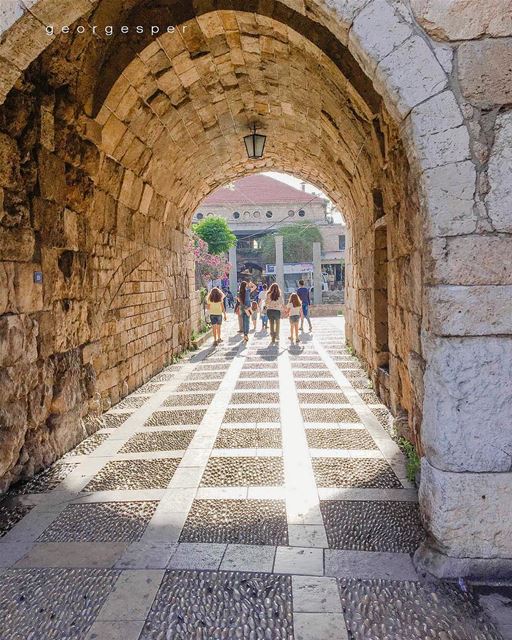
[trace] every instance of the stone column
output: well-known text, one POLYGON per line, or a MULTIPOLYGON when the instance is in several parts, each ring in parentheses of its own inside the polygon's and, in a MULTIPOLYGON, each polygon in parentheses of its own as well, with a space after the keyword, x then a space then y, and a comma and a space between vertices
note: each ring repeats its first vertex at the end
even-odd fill
MULTIPOLYGON (((424 388, 422 435, 423 453, 419 499, 430 537, 415 553, 415 562, 418 567, 442 578, 465 576, 486 580, 510 580, 512 576, 512 480, 511 466, 512 436, 510 426, 510 390, 512 386, 512 339, 491 335, 470 336, 475 327, 478 304, 473 302, 471 320, 464 328, 458 314, 447 313, 441 325, 439 306, 427 308, 429 322, 437 320, 440 332, 460 335, 436 336, 425 332, 422 340, 426 363, 423 376, 424 388)), ((486 319, 498 320, 500 306, 483 307, 486 319)), ((478 327, 482 333, 497 330, 491 324, 478 327)), ((445 300, 447 286, 443 286, 442 295, 445 300)), ((463 300, 468 300, 472 293, 466 292, 463 300)))
POLYGON ((283 236, 275 236, 276 267, 276 280, 284 295, 284 265, 283 242, 283 236))
POLYGON ((313 245, 313 252, 314 274, 313 278, 314 290, 314 295, 313 304, 318 305, 322 303, 322 285, 321 262, 321 243, 315 242, 313 245))
POLYGON ((229 273, 229 285, 230 289, 234 296, 236 296, 238 283, 237 280, 237 251, 236 246, 229 248, 229 261, 232 265, 231 269, 229 273))

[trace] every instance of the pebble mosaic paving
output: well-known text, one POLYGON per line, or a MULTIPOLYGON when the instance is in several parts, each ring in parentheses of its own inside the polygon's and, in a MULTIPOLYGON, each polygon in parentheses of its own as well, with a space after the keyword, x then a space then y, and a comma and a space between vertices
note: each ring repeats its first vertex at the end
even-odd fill
POLYGON ((198 382, 184 383, 179 386, 177 390, 178 392, 205 391, 217 391, 220 385, 220 381, 216 382, 198 382))
POLYGON ((140 433, 136 434, 120 449, 120 453, 136 453, 179 450, 186 450, 195 434, 194 430, 180 430, 178 431, 167 431, 140 433))
POLYGON ((263 361, 253 362, 247 362, 244 366, 243 370, 262 369, 274 369, 276 365, 274 362, 266 362, 262 360, 263 361))
POLYGON ((298 390, 302 390, 306 389, 311 390, 334 390, 340 388, 338 384, 333 380, 295 380, 295 385, 298 390))
POLYGON ((231 404, 254 404, 258 405, 267 404, 279 404, 279 394, 275 393, 259 393, 254 391, 251 393, 234 393, 231 398, 231 404))
POLYGON ((104 428, 110 429, 114 428, 118 428, 122 425, 131 417, 132 413, 120 413, 116 414, 112 413, 107 413, 102 416, 102 420, 104 428))
POLYGON ((112 407, 112 409, 118 410, 131 409, 136 409, 141 407, 149 398, 149 396, 142 396, 135 395, 128 397, 123 400, 112 407))
POLYGON ((279 423, 280 419, 280 413, 279 409, 267 408, 228 408, 224 417, 224 423, 279 423))
POLYGON ((200 393, 192 394, 181 394, 177 393, 170 396, 164 401, 163 406, 168 407, 181 407, 186 406, 209 405, 214 398, 214 394, 204 394, 200 393))
POLYGON ((425 537, 424 531, 421 524, 418 505, 410 502, 384 501, 352 501, 334 500, 332 501, 322 501, 320 505, 330 548, 356 550, 413 553, 425 537))
POLYGON ((148 418, 145 424, 148 426, 156 426, 161 425, 165 426, 178 425, 195 425, 200 424, 206 412, 206 409, 184 409, 182 410, 156 411, 148 418))
POLYGON ((8 532, 31 510, 32 506, 21 503, 14 498, 5 498, 0 504, 0 539, 8 532))
POLYGON ((188 376, 188 380, 192 382, 198 380, 209 382, 215 380, 220 382, 225 376, 225 371, 218 371, 220 370, 204 372, 206 371, 197 371, 196 369, 196 373, 192 373, 188 376))
POLYGON ((79 455, 86 455, 91 453, 94 451, 109 438, 108 434, 100 433, 96 433, 84 440, 76 447, 69 452, 63 457, 66 458, 73 457, 79 455))
POLYGON ((139 640, 193 640, 219 640, 240 638, 247 639, 283 640, 293 638, 293 624, 291 579, 286 576, 272 575, 260 573, 181 571, 168 571, 165 575, 139 640), (166 621, 166 636, 160 633, 162 619, 166 621))
POLYGON ((280 449, 282 446, 281 430, 276 428, 265 428, 261 429, 253 428, 238 429, 234 428, 228 429, 221 429, 215 442, 214 447, 223 449, 236 448, 261 449, 274 448, 280 449))
POLYGON ((6 640, 83 640, 87 632, 97 615, 119 576, 118 570, 80 568, 78 569, 10 569, 0 576, 0 610, 2 614, 0 622, 0 638, 6 640))
POLYGON ((275 500, 243 500, 239 499, 221 500, 213 499, 209 500, 194 500, 180 538, 180 542, 223 543, 261 545, 288 545, 288 537, 285 505, 283 501, 275 500))
POLYGON ((353 449, 362 450, 377 449, 375 442, 367 431, 363 429, 308 429, 306 431, 306 435, 309 447, 313 449, 353 449))
POLYGON ((341 579, 339 583, 340 587, 342 604, 350 640, 455 640, 505 640, 488 621, 484 620, 480 611, 470 594, 466 594, 456 587, 449 584, 423 585, 418 582, 398 582, 378 579, 370 580, 341 579))
POLYGON ((318 423, 357 423, 361 420, 355 410, 350 409, 316 408, 303 408, 302 411, 303 418, 305 422, 318 423))
POLYGON ((139 540, 154 512, 157 506, 157 502, 117 502, 119 503, 77 504, 69 505, 39 538, 39 542, 133 542, 139 540))
POLYGON ((284 481, 283 462, 280 457, 259 457, 255 458, 245 457, 210 457, 201 481, 201 486, 233 486, 237 487, 256 486, 281 486, 284 481))
MULTIPOLYGON (((258 383, 258 389, 264 388, 270 390, 279 388, 279 379, 259 379, 257 385, 258 383)), ((235 388, 237 390, 254 390, 255 386, 255 382, 248 380, 243 380, 238 382, 235 388)))
POLYGON ((371 411, 376 416, 380 423, 386 430, 390 431, 391 427, 392 417, 389 411, 385 408, 380 409, 376 408, 372 408, 371 411))
POLYGON ((371 391, 360 391, 359 394, 364 402, 368 404, 381 404, 382 402, 380 399, 377 395, 377 394, 371 391))
MULTIPOLYGON (((283 640, 503 640, 471 596, 456 586, 428 584, 421 575, 414 581, 404 581, 403 564, 424 538, 414 491, 394 473, 405 461, 391 438, 390 415, 374 393, 359 363, 344 346, 342 318, 314 319, 314 335, 305 334, 301 346, 289 346, 284 322, 279 347, 269 347, 269 337, 252 331, 248 347, 242 348, 234 320, 225 324, 226 343, 213 350, 210 345, 167 368, 96 421, 102 430, 84 440, 57 465, 12 489, 0 505, 0 567, 0 636, 0 640, 212 640, 216 639, 283 640), (336 580, 323 573, 349 553, 350 577, 336 580), (382 580, 380 553, 386 554, 386 580, 382 580), (366 403, 379 421, 366 419, 366 403), (380 453, 372 436, 386 445, 380 453), (343 374, 334 378, 331 363, 343 374)), ((415 575, 411 562, 406 576, 415 575)))
POLYGON ((295 379, 301 379, 332 378, 332 374, 327 370, 320 370, 300 369, 296 369, 292 371, 295 379))
POLYGON ((400 488, 401 484, 389 465, 385 460, 370 458, 324 458, 318 457, 312 459, 314 473, 318 487, 384 488, 400 488))
POLYGON ((278 378, 279 375, 277 370, 273 369, 265 370, 246 370, 242 369, 240 376, 241 379, 259 379, 278 378))
POLYGON ((349 381, 353 381, 353 380, 357 381, 362 380, 366 382, 361 386, 365 386, 368 381, 368 380, 362 372, 358 371, 353 371, 347 370, 343 372, 343 374, 349 381))
POLYGON ((125 490, 152 489, 166 488, 174 473, 179 463, 179 459, 160 459, 158 460, 117 460, 108 462, 105 466, 86 486, 83 492, 125 490))
POLYGON ((56 463, 47 469, 37 474, 32 478, 26 481, 23 481, 13 486, 9 491, 9 495, 16 495, 42 493, 52 490, 56 487, 75 469, 76 465, 72 464, 56 463))
POLYGON ((226 372, 229 367, 229 363, 214 363, 210 364, 199 365, 196 369, 196 372, 205 373, 207 374, 211 372, 226 372))
POLYGON ((314 392, 307 393, 298 393, 299 402, 302 404, 347 404, 348 402, 346 396, 342 393, 338 393, 326 392, 322 393, 314 392))
POLYGON ((161 390, 163 385, 164 384, 156 384, 151 383, 144 385, 132 393, 139 395, 141 395, 152 394, 161 390))

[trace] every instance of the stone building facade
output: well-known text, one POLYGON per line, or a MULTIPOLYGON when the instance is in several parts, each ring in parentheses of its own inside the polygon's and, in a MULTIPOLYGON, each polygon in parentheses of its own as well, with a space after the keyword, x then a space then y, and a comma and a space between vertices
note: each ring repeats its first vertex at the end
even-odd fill
POLYGON ((216 9, 223 3, 152 2, 96 0, 15 0, 0 11, 0 421, 0 467, 1 487, 46 465, 76 443, 93 426, 87 418, 145 380, 188 342, 190 319, 187 230, 199 203, 218 186, 252 172, 284 170, 322 187, 347 219, 347 328, 350 341, 395 413, 403 417, 422 455, 420 505, 430 539, 417 555, 417 563, 438 575, 512 575, 512 432, 510 428, 512 375, 512 156, 512 32, 509 1, 391 0, 231 0, 229 11, 216 9), (247 160, 241 138, 256 120, 269 139, 263 160, 247 160))
POLYGON ((266 267, 261 250, 261 239, 269 234, 273 234, 276 230, 298 222, 307 225, 316 226, 322 237, 322 265, 325 272, 332 273, 339 287, 342 280, 341 266, 345 256, 345 224, 335 223, 332 214, 328 213, 328 199, 306 192, 304 183, 302 189, 298 189, 275 178, 260 174, 245 177, 217 190, 203 201, 193 217, 193 222, 198 222, 208 216, 219 216, 225 219, 238 240, 237 247, 237 263, 239 272, 247 263, 257 265, 264 271, 266 267))

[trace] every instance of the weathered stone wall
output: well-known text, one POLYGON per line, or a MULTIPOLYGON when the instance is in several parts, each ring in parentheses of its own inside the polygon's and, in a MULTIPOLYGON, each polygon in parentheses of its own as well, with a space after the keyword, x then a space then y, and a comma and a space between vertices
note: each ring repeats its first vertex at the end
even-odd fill
POLYGON ((460 106, 461 116, 451 109, 446 93, 438 97, 435 109, 425 109, 412 126, 422 133, 423 143, 415 154, 428 159, 427 182, 438 185, 439 194, 451 187, 454 196, 448 201, 440 195, 429 204, 442 226, 442 234, 429 233, 424 269, 423 344, 429 355, 424 377, 425 395, 423 406, 422 439, 423 449, 421 499, 432 540, 417 556, 420 563, 439 575, 481 575, 492 577, 512 574, 510 536, 512 471, 512 439, 510 430, 512 387, 512 202, 512 25, 509 1, 503 0, 481 3, 458 0, 448 3, 437 0, 410 0, 414 15, 448 65, 449 80, 460 106), (441 137, 433 133, 432 124, 440 113, 449 129, 441 137), (437 156, 448 152, 456 162, 443 167, 437 156))
POLYGON ((359 215, 350 222, 350 230, 347 235, 346 282, 346 327, 347 339, 365 365, 377 392, 396 416, 408 415, 410 431, 405 434, 419 446, 422 408, 422 369, 424 365, 421 342, 422 295, 422 228, 418 201, 402 145, 390 132, 386 170, 378 180, 360 210, 359 215), (409 365, 413 360, 416 365, 414 369, 409 365))
POLYGON ((73 99, 42 61, 37 61, 0 110, 0 352, 0 490, 23 475, 29 475, 52 462, 80 441, 94 425, 85 416, 103 411, 158 371, 187 343, 189 337, 188 274, 182 269, 184 233, 176 228, 171 241, 166 240, 152 217, 155 208, 166 206, 162 197, 144 201, 143 192, 150 185, 141 181, 138 196, 125 185, 135 175, 104 154, 101 145, 101 133, 97 124, 85 117, 73 99))
POLYGON ((99 353, 93 361, 96 370, 101 372, 98 377, 97 388, 98 392, 114 404, 124 395, 141 385, 155 372, 161 370, 167 362, 168 354, 172 352, 174 331, 177 346, 177 324, 172 325, 172 316, 171 301, 161 276, 153 271, 148 263, 142 263, 125 279, 110 306, 102 325, 101 339, 99 345, 99 353))

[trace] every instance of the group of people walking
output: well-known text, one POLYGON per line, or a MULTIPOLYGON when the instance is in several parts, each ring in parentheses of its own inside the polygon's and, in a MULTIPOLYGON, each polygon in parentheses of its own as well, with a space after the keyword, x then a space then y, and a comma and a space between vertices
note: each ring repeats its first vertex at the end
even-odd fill
MULTIPOLYGON (((275 344, 279 341, 280 325, 281 318, 288 317, 290 324, 290 341, 294 344, 300 343, 299 330, 303 331, 305 319, 312 333, 312 325, 309 314, 310 300, 310 293, 303 280, 300 280, 298 289, 290 295, 286 303, 278 283, 274 283, 268 287, 265 283, 259 291, 253 282, 241 281, 234 309, 239 321, 239 333, 243 334, 244 341, 248 342, 251 322, 255 332, 259 314, 264 332, 270 329, 271 344, 275 344)), ((207 298, 207 305, 213 330, 214 346, 222 342, 221 333, 222 321, 227 319, 225 299, 225 294, 215 286, 210 292, 207 298)))

